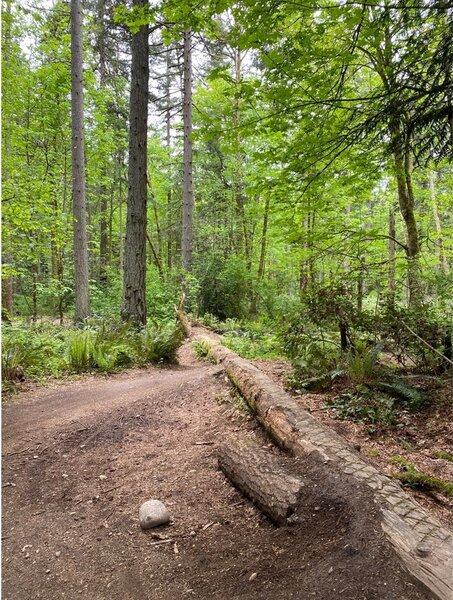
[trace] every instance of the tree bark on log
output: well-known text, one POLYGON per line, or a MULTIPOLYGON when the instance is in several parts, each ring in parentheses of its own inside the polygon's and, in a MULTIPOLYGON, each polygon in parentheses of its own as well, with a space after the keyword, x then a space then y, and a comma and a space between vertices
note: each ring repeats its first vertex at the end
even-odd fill
POLYGON ((190 321, 187 316, 184 309, 185 298, 185 294, 183 293, 180 300, 179 306, 175 306, 176 317, 179 322, 185 336, 190 338, 192 330, 190 321))
POLYGON ((220 468, 236 487, 240 491, 247 497, 267 516, 278 525, 285 525, 295 521, 295 517, 304 483, 301 479, 287 473, 278 458, 254 444, 238 440, 221 446, 218 450, 218 460, 220 468))

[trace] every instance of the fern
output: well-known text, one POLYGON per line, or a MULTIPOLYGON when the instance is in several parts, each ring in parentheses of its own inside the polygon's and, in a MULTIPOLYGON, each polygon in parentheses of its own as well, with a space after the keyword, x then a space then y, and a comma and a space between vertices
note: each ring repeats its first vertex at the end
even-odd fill
POLYGON ((174 362, 176 359, 176 353, 182 341, 182 335, 179 327, 173 324, 162 325, 155 323, 146 328, 139 334, 136 347, 141 361, 145 363, 150 362, 158 363, 161 362, 174 362))
POLYGON ((409 408, 413 410, 419 408, 426 399, 426 393, 400 380, 394 380, 392 381, 379 381, 367 384, 370 388, 376 389, 404 402, 407 406, 409 408))
POLYGON ((80 330, 73 333, 69 338, 68 353, 68 364, 71 369, 77 372, 85 372, 94 367, 93 353, 94 345, 94 337, 93 332, 80 330))
POLYGON ((192 346, 198 358, 203 361, 208 362, 215 364, 216 360, 212 353, 211 347, 207 341, 203 340, 197 340, 192 342, 192 346))

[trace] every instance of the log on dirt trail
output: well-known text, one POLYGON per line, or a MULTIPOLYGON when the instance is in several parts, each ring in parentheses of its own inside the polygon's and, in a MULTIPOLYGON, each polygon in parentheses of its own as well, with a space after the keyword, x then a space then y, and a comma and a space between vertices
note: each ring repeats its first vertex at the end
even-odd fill
POLYGON ((405 569, 437 600, 453 600, 453 533, 444 527, 402 489, 399 483, 384 475, 348 444, 346 440, 316 419, 293 398, 256 367, 219 343, 219 337, 207 333, 195 337, 209 344, 213 356, 224 368, 229 378, 245 399, 269 434, 284 449, 296 456, 310 455, 333 470, 339 471, 345 479, 351 481, 351 495, 357 483, 361 485, 380 508, 382 530, 393 547, 405 569))
POLYGON ((187 338, 191 336, 192 329, 190 320, 188 318, 184 308, 185 301, 186 297, 184 292, 181 296, 180 301, 178 306, 175 305, 174 308, 176 313, 176 317, 181 327, 182 331, 187 338))
POLYGON ((238 440, 222 445, 218 450, 218 460, 220 468, 237 489, 250 499, 267 516, 278 525, 290 524, 295 521, 297 517, 296 513, 304 486, 304 481, 300 478, 289 474, 276 456, 247 440, 238 440))

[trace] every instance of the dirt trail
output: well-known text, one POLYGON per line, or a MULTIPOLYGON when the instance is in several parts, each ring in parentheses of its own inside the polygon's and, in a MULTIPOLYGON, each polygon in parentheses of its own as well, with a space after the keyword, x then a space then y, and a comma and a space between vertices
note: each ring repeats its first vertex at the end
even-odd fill
POLYGON ((197 362, 187 344, 180 351, 179 366, 129 372, 103 380, 95 378, 23 394, 5 404, 3 411, 3 600, 53 599, 176 600, 181 598, 271 600, 287 599, 410 600, 425 598, 398 565, 382 536, 375 509, 363 490, 305 461, 296 464, 313 482, 306 499, 307 520, 295 528, 276 528, 230 486, 216 466, 215 446, 230 436, 249 435, 264 445, 269 444, 253 419, 238 413, 231 405, 233 393, 220 367, 197 362), (165 501, 175 520, 170 527, 144 533, 138 527, 138 505, 152 496, 165 501))

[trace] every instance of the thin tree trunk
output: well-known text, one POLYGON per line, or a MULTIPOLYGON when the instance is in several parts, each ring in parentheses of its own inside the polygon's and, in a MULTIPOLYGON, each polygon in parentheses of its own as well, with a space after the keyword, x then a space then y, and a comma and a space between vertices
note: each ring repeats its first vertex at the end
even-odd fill
POLYGON ((390 306, 394 306, 395 300, 396 280, 395 282, 396 260, 396 241, 395 243, 396 235, 395 211, 392 206, 389 211, 389 231, 388 254, 388 277, 389 299, 390 306))
MULTIPOLYGON (((265 264, 267 244, 268 217, 269 213, 269 208, 270 202, 269 195, 266 195, 264 210, 263 220, 263 224, 261 240, 261 244, 259 264, 257 275, 258 283, 264 279, 265 269, 265 264)), ((252 296, 251 306, 250 310, 251 314, 257 314, 258 308, 258 296, 255 291, 252 296)))
MULTIPOLYGON (((163 251, 162 234, 157 204, 151 177, 149 179, 149 184, 151 195, 151 200, 154 217, 155 222, 156 226, 157 242, 157 253, 158 261, 161 266, 162 262, 162 255, 163 251)), ((160 267, 160 273, 163 277, 163 272, 160 267)))
POLYGON ((364 280, 365 262, 363 258, 361 258, 357 280, 357 310, 358 314, 362 313, 363 308, 364 286, 364 280))
POLYGON ((419 239, 414 209, 414 202, 411 177, 411 165, 409 149, 407 145, 403 143, 401 128, 397 121, 393 120, 390 129, 393 145, 393 151, 395 167, 395 171, 398 193, 398 198, 400 210, 406 229, 406 254, 408 262, 408 274, 409 304, 415 304, 419 297, 418 257, 420 250, 419 239))
MULTIPOLYGON (((148 25, 143 25, 138 32, 132 34, 132 57, 130 103, 129 150, 128 190, 126 232, 124 255, 124 293, 122 311, 123 318, 138 324, 146 324, 146 236, 147 214, 147 127, 148 105, 149 69, 149 48, 148 44, 149 30, 148 25)), ((133 0, 134 7, 147 7, 147 0, 133 0)))
POLYGON ((83 117, 83 88, 82 39, 82 13, 80 0, 71 0, 71 92, 72 114, 72 184, 74 252, 75 292, 75 322, 81 322, 89 315, 89 285, 88 252, 86 217, 85 169, 84 158, 83 117))
POLYGON ((194 201, 193 190, 192 167, 192 86, 192 35, 190 30, 184 31, 184 59, 183 88, 184 92, 183 107, 184 145, 183 186, 183 215, 182 238, 182 266, 185 271, 191 272, 192 268, 192 235, 193 237, 192 225, 194 201))
POLYGON ((235 165, 234 188, 234 193, 241 231, 238 239, 243 241, 239 246, 239 251, 243 246, 247 267, 251 269, 251 260, 252 256, 250 236, 248 231, 245 213, 245 201, 243 180, 242 173, 242 166, 243 162, 241 150, 242 143, 240 133, 241 114, 240 91, 240 86, 242 78, 241 68, 242 66, 242 59, 240 50, 236 48, 234 52, 235 99, 234 104, 234 116, 233 120, 235 129, 235 165))
MULTIPOLYGON (((14 290, 13 277, 9 276, 4 279, 2 286, 2 305, 7 314, 5 318, 8 320, 13 316, 14 306, 14 290)), ((9 258, 7 255, 3 257, 4 264, 9 262, 9 258)), ((2 313, 2 319, 3 317, 3 311, 2 313)))
POLYGON ((270 200, 269 195, 266 195, 264 210, 263 224, 261 242, 261 247, 259 264, 258 273, 258 280, 262 280, 264 278, 265 270, 265 262, 267 246, 267 239, 268 223, 270 200))
POLYGON ((160 259, 158 254, 152 242, 151 237, 147 233, 147 238, 151 251, 153 258, 159 273, 160 278, 163 280, 165 278, 160 259))
POLYGON ((429 184, 430 196, 436 231, 436 244, 438 251, 439 270, 445 274, 448 270, 448 265, 445 254, 442 232, 442 227, 435 194, 434 175, 433 171, 429 169, 429 184))

